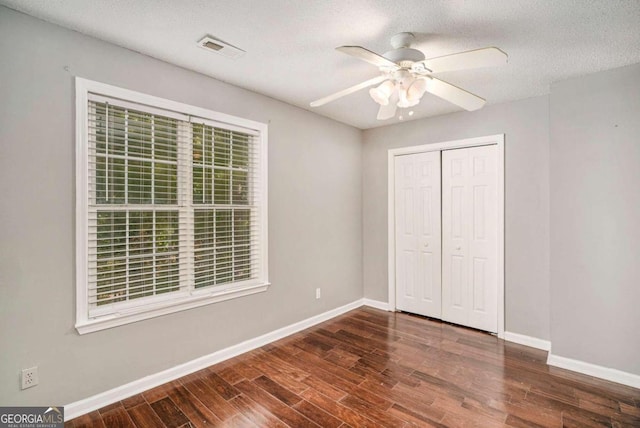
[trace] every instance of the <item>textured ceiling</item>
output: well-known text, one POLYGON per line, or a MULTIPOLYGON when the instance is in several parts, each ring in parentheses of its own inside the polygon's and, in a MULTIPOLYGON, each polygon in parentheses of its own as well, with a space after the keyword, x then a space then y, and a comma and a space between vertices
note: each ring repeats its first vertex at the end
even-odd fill
MULTIPOLYGON (((432 57, 488 46, 496 46, 509 54, 509 64, 505 67, 440 73, 438 77, 486 98, 489 105, 548 93, 550 83, 571 77, 640 62, 640 0, 560 0, 552 1, 506 0, 427 1, 423 0, 138 0, 0 0, 1 4, 39 18, 266 95, 363 129, 394 123, 399 119, 376 121, 377 106, 365 90, 316 109, 309 108, 309 102, 378 75, 375 67, 333 50, 340 45, 361 45, 380 54, 390 50, 389 38, 398 32, 411 31, 417 36, 414 46, 432 57), (204 51, 195 43, 207 33, 247 51, 243 57, 233 60, 204 51)), ((461 110, 427 93, 411 118, 415 119, 461 110)))

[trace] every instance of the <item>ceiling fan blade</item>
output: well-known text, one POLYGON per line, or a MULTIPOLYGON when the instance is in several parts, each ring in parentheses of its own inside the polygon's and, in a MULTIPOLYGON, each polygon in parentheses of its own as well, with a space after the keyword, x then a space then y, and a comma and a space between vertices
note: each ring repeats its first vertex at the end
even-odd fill
POLYGON ((388 76, 382 75, 363 82, 325 97, 312 102, 310 104, 311 107, 318 107, 342 97, 348 95, 357 91, 376 84, 383 81, 387 79, 388 76))
POLYGON ((389 101, 387 105, 381 105, 377 115, 377 120, 386 120, 394 117, 396 112, 398 99, 398 93, 394 90, 391 96, 390 95, 389 101))
POLYGON ((421 64, 433 73, 449 71, 496 66, 507 64, 508 55, 499 49, 494 47, 483 48, 454 54, 429 59, 416 63, 418 68, 421 64))
POLYGON ((336 48, 336 50, 365 61, 379 67, 389 67, 398 68, 397 64, 377 54, 362 47, 358 46, 343 46, 336 48))
POLYGON ((469 111, 477 110, 484 106, 486 100, 469 92, 455 86, 439 79, 427 75, 426 80, 426 91, 469 111))

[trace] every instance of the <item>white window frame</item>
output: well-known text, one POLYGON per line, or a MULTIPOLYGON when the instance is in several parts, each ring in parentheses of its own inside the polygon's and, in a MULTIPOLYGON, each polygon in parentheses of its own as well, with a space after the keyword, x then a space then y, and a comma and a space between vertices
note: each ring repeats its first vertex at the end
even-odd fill
POLYGON ((205 109, 98 82, 76 77, 75 81, 76 93, 76 322, 75 326, 79 334, 84 334, 218 302, 266 291, 270 284, 268 280, 268 222, 267 191, 268 125, 266 124, 205 109), (90 318, 88 299, 88 238, 89 182, 88 151, 89 142, 88 121, 89 111, 88 106, 89 94, 114 98, 139 105, 148 106, 151 112, 154 108, 178 113, 216 122, 228 129, 250 130, 256 133, 259 146, 260 166, 258 179, 259 187, 253 190, 260 193, 259 220, 260 227, 259 238, 260 253, 258 279, 249 283, 245 282, 238 284, 231 283, 219 286, 196 289, 189 284, 189 293, 168 293, 145 304, 128 307, 124 305, 116 313, 90 318))

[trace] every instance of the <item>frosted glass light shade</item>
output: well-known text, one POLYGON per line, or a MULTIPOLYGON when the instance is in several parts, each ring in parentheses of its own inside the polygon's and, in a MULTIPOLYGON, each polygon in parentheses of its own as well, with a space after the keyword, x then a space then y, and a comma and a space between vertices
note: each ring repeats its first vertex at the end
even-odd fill
POLYGON ((414 100, 410 100, 408 97, 408 91, 404 89, 399 89, 399 100, 397 104, 398 107, 402 108, 406 108, 414 106, 418 104, 420 100, 419 98, 414 100))
POLYGON ((371 97, 374 101, 382 106, 388 105, 390 97, 394 89, 394 84, 391 80, 387 80, 377 87, 370 89, 369 93, 371 97))
POLYGON ((416 105, 424 94, 426 90, 427 83, 425 79, 418 78, 410 85, 407 91, 407 100, 410 102, 416 102, 416 105))

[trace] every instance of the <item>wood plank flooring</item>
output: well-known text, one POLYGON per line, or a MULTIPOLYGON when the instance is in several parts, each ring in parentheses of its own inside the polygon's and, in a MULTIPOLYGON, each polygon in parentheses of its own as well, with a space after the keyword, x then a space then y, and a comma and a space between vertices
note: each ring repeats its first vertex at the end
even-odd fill
POLYGON ((407 427, 411 426, 456 427, 640 427, 640 390, 545 365, 547 352, 503 341, 487 334, 408 314, 394 313, 363 307, 292 336, 67 422, 67 427, 190 427, 213 426, 242 427, 407 427))

